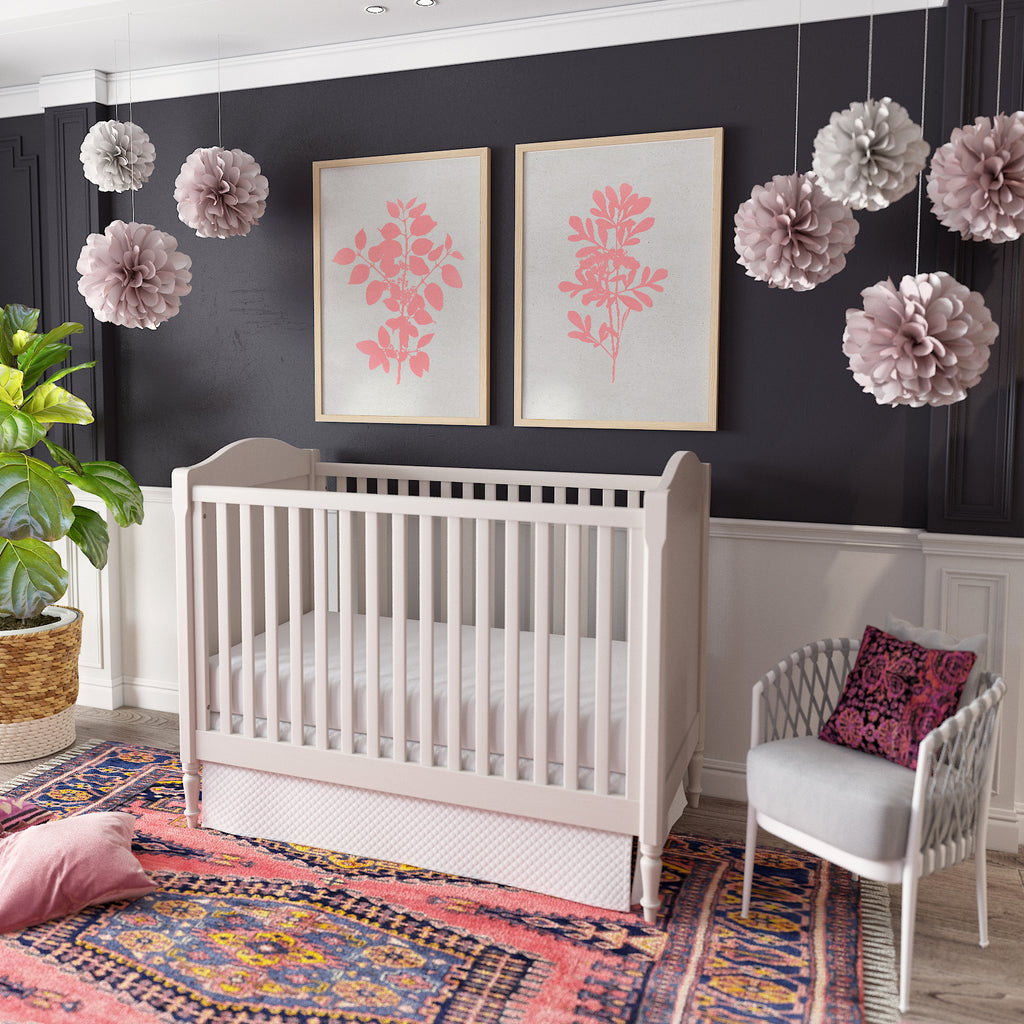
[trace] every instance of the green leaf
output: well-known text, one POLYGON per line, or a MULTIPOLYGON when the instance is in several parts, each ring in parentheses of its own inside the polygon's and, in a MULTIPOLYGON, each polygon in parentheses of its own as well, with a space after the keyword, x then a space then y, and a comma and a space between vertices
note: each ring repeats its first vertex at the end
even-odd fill
POLYGON ((82 464, 74 454, 56 443, 42 439, 55 463, 69 468, 77 475, 81 475, 82 471, 82 464))
POLYGON ((0 403, 16 408, 20 407, 23 401, 23 375, 20 370, 4 365, 0 365, 0 403))
POLYGON ((126 469, 118 463, 107 461, 81 463, 82 473, 77 474, 65 466, 57 467, 54 472, 73 486, 100 497, 111 511, 118 525, 123 527, 142 522, 144 517, 143 498, 140 487, 126 469))
POLYGON ((97 569, 103 569, 106 564, 109 541, 109 533, 105 519, 92 509, 82 506, 74 505, 73 510, 75 518, 67 536, 77 545, 97 569))
POLYGON ((0 537, 18 540, 29 538, 52 542, 65 536, 73 520, 73 499, 70 489, 54 468, 41 461, 20 453, 0 454, 0 537))
POLYGON ((68 577, 55 550, 36 539, 5 539, 0 542, 0 611, 24 618, 39 614, 46 605, 56 602, 67 591, 68 577))
POLYGON ((47 426, 15 408, 0 404, 0 452, 12 452, 27 451, 46 436, 47 426))
POLYGON ((47 378, 46 384, 51 384, 78 370, 93 367, 97 364, 94 360, 89 362, 78 364, 77 365, 61 369, 47 378))
POLYGON ((17 364, 24 374, 25 378, 24 387, 29 388, 34 386, 47 370, 63 360, 72 350, 71 346, 63 343, 47 344, 45 336, 37 336, 33 342, 22 352, 17 357, 17 364))
POLYGON ((14 365, 14 334, 18 331, 34 332, 38 321, 39 310, 16 304, 10 304, 4 307, 0 321, 0 361, 5 365, 14 365))
POLYGON ((62 422, 76 424, 85 424, 93 422, 93 415, 87 404, 64 389, 52 384, 42 383, 34 389, 22 406, 22 410, 37 419, 42 423, 62 422))

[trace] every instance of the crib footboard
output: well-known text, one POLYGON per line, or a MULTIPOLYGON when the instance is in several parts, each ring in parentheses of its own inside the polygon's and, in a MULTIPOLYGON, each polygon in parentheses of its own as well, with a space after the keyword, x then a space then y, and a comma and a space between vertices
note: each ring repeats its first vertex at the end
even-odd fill
MULTIPOLYGON (((616 858, 638 837, 647 918, 656 913, 660 851, 684 781, 697 794, 702 743, 704 602, 706 584, 707 470, 691 453, 674 456, 662 477, 539 474, 322 463, 316 452, 251 438, 173 476, 178 563, 182 755, 188 820, 198 822, 199 765, 205 763, 204 824, 237 822, 225 806, 230 772, 273 773, 285 807, 318 808, 312 818, 335 819, 319 802, 388 800, 414 821, 407 799, 450 808, 522 830, 533 822, 553 828, 545 842, 573 845, 556 827, 588 830, 618 839, 616 858), (299 783, 328 787, 300 798, 292 791, 299 783)), ((295 825, 318 842, 372 844, 359 837, 332 837, 295 825)), ((281 831, 268 809, 251 814, 259 831, 281 831)), ((423 855, 411 840, 392 854, 407 862, 423 855)))

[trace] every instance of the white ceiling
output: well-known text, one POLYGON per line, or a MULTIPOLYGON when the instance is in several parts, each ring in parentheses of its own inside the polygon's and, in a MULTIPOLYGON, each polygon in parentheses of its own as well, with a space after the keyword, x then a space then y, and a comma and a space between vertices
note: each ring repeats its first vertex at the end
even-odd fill
POLYGON ((206 66, 220 70, 269 55, 292 54, 288 74, 294 81, 304 51, 313 59, 327 47, 336 47, 336 77, 373 70, 386 70, 382 42, 417 48, 417 63, 451 63, 540 48, 539 39, 548 34, 555 49, 570 49, 621 41, 678 36, 843 17, 942 5, 946 0, 439 0, 431 7, 419 7, 414 0, 382 0, 387 13, 372 16, 363 9, 371 0, 0 0, 0 95, 35 90, 41 81, 91 72, 119 81, 136 74, 136 98, 145 98, 137 84, 158 69, 206 66), (363 57, 355 71, 346 64, 354 49, 363 57), (596 36, 588 27, 597 21, 603 28, 596 36), (503 37, 504 51, 493 43, 503 37))

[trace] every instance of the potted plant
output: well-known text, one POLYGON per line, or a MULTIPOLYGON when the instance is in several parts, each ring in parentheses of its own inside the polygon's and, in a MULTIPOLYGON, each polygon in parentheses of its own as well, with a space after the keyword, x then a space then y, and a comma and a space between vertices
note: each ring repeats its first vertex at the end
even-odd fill
POLYGON ((89 406, 62 386, 65 377, 94 363, 54 369, 72 352, 64 338, 84 330, 80 323, 65 323, 46 333, 36 333, 40 311, 12 303, 0 312, 0 763, 44 756, 75 741, 74 706, 77 699, 81 612, 53 605, 67 590, 69 576, 52 544, 68 537, 98 569, 106 564, 109 536, 105 518, 92 509, 76 504, 72 488, 100 497, 120 527, 143 521, 143 498, 138 484, 124 467, 112 461, 81 462, 69 451, 45 437, 54 423, 87 424, 94 420, 89 406))

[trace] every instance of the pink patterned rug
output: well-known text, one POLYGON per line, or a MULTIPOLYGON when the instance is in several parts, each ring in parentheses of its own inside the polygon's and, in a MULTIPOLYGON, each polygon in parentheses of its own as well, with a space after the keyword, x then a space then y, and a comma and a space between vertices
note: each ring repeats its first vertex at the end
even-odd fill
MULTIPOLYGON (((136 901, 95 907, 57 921, 0 936, 0 1023, 79 1024, 376 1024, 668 1024, 761 1022, 855 1024, 893 1020, 892 996, 875 992, 866 934, 876 909, 884 931, 887 906, 867 911, 856 879, 814 858, 764 849, 759 855, 754 914, 741 920, 742 848, 674 833, 666 845, 662 911, 656 926, 647 926, 640 915, 605 911, 501 886, 284 843, 250 840, 184 827, 178 760, 172 753, 104 742, 16 783, 10 792, 60 816, 100 810, 127 810, 138 817, 133 850, 158 888, 136 901)), ((883 975, 892 973, 892 946, 878 954, 883 975)))

